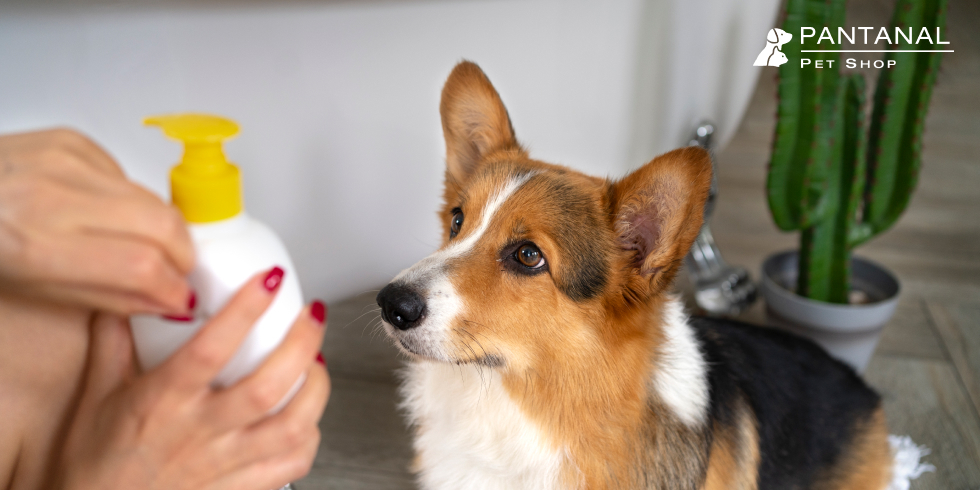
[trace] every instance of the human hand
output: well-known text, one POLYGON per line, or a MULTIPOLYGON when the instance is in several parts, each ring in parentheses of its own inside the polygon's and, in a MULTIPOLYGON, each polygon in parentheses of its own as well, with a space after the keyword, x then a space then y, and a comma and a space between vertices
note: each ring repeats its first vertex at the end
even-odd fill
POLYGON ((194 252, 183 218, 177 210, 149 191, 127 180, 114 160, 90 139, 72 130, 57 129, 0 136, 0 290, 42 297, 48 299, 126 315, 136 313, 187 315, 190 291, 185 278, 194 265, 194 252))
POLYGON ((194 337, 159 367, 137 376, 127 321, 115 315, 98 315, 92 327, 92 342, 86 384, 63 450, 59 475, 53 487, 62 490, 96 490, 119 489, 268 490, 279 487, 308 473, 319 444, 318 422, 329 396, 330 384, 325 367, 315 361, 323 336, 325 311, 321 302, 303 310, 280 346, 251 374, 226 389, 214 389, 209 384, 235 352, 255 322, 271 302, 275 294, 264 288, 264 275, 256 275, 194 337), (287 393, 303 372, 308 376, 299 391, 279 413, 266 415, 287 393))

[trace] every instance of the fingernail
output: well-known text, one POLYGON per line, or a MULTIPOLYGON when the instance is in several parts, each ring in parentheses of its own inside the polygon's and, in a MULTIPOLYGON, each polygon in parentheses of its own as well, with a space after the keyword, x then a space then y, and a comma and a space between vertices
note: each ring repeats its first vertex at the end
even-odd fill
POLYGON ((284 274, 284 270, 278 266, 276 266, 269 271, 263 280, 263 285, 267 291, 272 292, 276 291, 281 285, 284 274))
POLYGON ((194 319, 193 312, 197 300, 195 291, 191 290, 188 300, 188 304, 187 309, 192 314, 188 315, 163 315, 163 318, 171 321, 188 322, 192 321, 194 319))
POLYGON ((320 364, 325 366, 326 365, 325 360, 322 354, 323 353, 318 352, 316 357, 316 361, 320 364))
POLYGON ((311 304, 310 311, 311 316, 316 319, 318 323, 322 325, 324 323, 326 316, 326 305, 322 301, 316 300, 311 304))

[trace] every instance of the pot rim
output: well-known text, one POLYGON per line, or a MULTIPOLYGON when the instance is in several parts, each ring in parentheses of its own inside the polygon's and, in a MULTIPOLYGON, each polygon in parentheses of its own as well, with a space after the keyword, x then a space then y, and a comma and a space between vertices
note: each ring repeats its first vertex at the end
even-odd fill
POLYGON ((794 249, 771 254, 763 261, 761 277, 762 291, 767 300, 767 306, 786 318, 800 323, 808 327, 826 331, 847 332, 870 331, 881 327, 893 313, 902 288, 894 274, 873 261, 852 255, 851 261, 873 271, 890 283, 886 285, 883 298, 869 303, 857 305, 832 303, 815 300, 801 296, 785 287, 772 277, 775 273, 774 268, 791 257, 798 257, 798 251, 794 249), (883 317, 883 321, 875 322, 863 317, 883 317), (833 317, 828 322, 826 317, 833 317), (780 301, 770 301, 776 299, 780 301))

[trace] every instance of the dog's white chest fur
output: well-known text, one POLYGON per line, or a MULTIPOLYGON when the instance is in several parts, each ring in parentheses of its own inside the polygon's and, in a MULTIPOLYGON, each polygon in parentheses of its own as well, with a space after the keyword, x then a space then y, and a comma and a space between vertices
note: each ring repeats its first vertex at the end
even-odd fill
POLYGON ((538 427, 524 416, 507 394, 498 375, 494 375, 490 369, 484 369, 481 376, 480 367, 460 366, 429 362, 419 362, 409 365, 402 389, 404 407, 418 430, 414 443, 418 458, 419 482, 422 488, 430 490, 443 489, 558 489, 562 463, 567 461, 562 452, 548 447, 538 427))

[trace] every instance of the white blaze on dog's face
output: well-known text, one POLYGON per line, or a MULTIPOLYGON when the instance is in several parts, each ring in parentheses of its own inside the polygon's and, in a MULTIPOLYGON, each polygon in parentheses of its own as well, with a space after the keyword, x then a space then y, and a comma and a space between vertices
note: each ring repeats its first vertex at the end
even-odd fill
POLYGON ((472 63, 462 63, 452 72, 443 91, 441 111, 447 146, 445 202, 439 216, 445 230, 441 249, 401 273, 377 295, 386 331, 403 351, 416 358, 540 371, 539 366, 597 352, 609 332, 599 331, 610 315, 619 315, 663 291, 700 227, 702 207, 710 180, 710 162, 705 151, 691 147, 666 154, 618 182, 586 176, 566 168, 532 160, 517 143, 505 108, 484 73, 472 63))
POLYGON ((609 282, 609 257, 616 244, 599 232, 607 223, 597 197, 602 189, 601 183, 560 169, 522 163, 503 152, 500 160, 471 176, 461 188, 446 191, 449 199, 442 214, 445 225, 445 244, 440 250, 398 275, 384 294, 403 305, 385 313, 388 330, 403 349, 415 355, 448 362, 475 362, 495 366, 523 355, 536 338, 530 331, 538 321, 544 323, 575 302, 593 300, 609 282))

